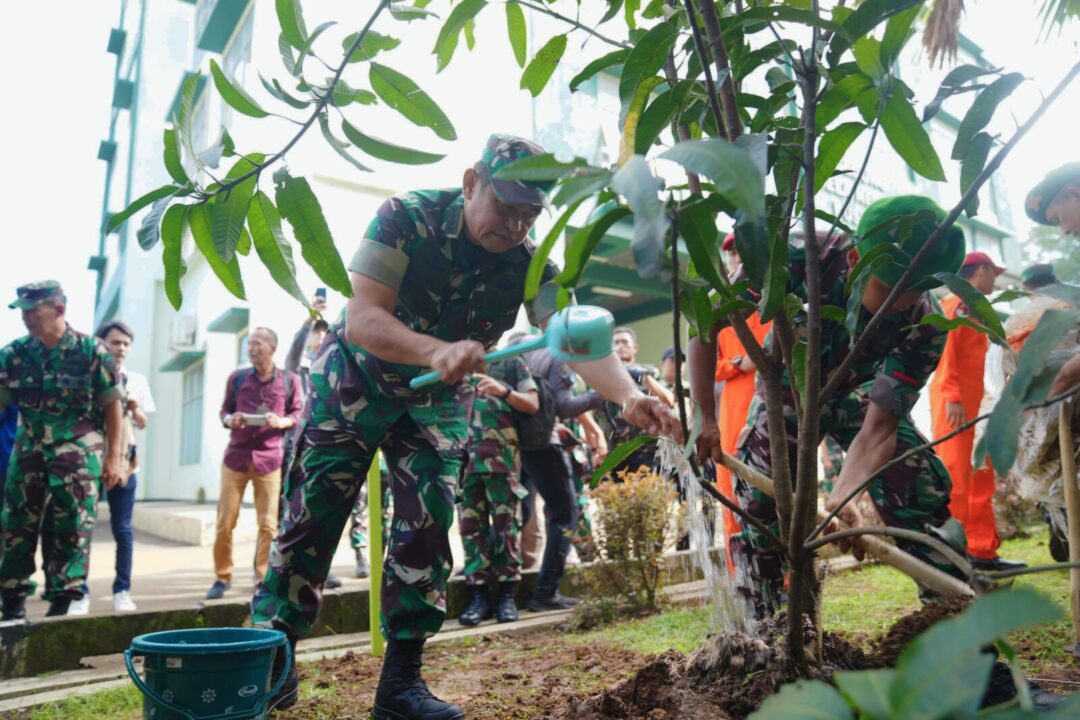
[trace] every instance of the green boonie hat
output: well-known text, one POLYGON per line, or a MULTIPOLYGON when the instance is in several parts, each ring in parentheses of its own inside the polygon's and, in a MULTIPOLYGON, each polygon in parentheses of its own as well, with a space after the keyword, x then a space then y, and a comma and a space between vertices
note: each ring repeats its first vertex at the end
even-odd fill
POLYGON ((496 179, 493 174, 501 168, 525 157, 547 154, 545 150, 535 143, 520 137, 503 134, 492 134, 487 141, 480 160, 486 166, 489 179, 497 196, 506 204, 548 207, 546 194, 554 185, 554 181, 532 181, 496 179))
POLYGON ((28 284, 16 288, 17 299, 8 305, 10 309, 29 309, 47 300, 65 297, 60 283, 54 280, 47 280, 28 284))
POLYGON ((1026 284, 1036 287, 1040 287, 1058 282, 1055 274, 1052 265, 1044 263, 1040 263, 1029 266, 1021 272, 1022 281, 1026 284))
MULTIPOLYGON (((904 217, 929 209, 937 220, 926 219, 915 225, 907 239, 900 244, 900 248, 910 257, 915 256, 947 213, 931 199, 914 195, 903 195, 879 199, 866 208, 856 230, 856 246, 860 256, 864 256, 873 248, 885 243, 895 243, 900 224, 904 217)), ((904 290, 926 290, 942 285, 933 275, 942 272, 958 272, 965 258, 965 245, 963 231, 954 224, 921 264, 918 276, 904 290)), ((893 260, 883 264, 873 275, 891 287, 895 287, 906 270, 906 264, 893 260)))
POLYGON ((1045 214, 1049 206, 1061 190, 1072 182, 1080 185, 1080 162, 1073 162, 1062 166, 1048 173, 1045 178, 1028 193, 1025 203, 1025 211, 1029 218, 1037 223, 1045 225, 1054 225, 1059 224, 1048 219, 1045 214))

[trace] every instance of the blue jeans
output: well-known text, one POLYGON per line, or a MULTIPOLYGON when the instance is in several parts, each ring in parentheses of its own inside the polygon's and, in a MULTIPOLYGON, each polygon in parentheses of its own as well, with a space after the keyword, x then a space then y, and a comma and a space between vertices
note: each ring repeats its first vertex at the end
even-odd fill
POLYGON ((133 554, 133 537, 132 518, 137 482, 136 476, 132 475, 124 487, 118 485, 107 492, 107 499, 110 511, 110 521, 112 533, 116 544, 115 567, 115 577, 112 590, 114 594, 123 591, 129 591, 131 586, 131 573, 133 554))
POLYGON ((535 592, 535 596, 542 597, 549 596, 558 591, 560 582, 565 572, 567 555, 571 546, 571 539, 577 523, 577 509, 576 496, 567 459, 561 447, 553 445, 540 450, 522 452, 523 475, 544 500, 546 521, 546 541, 535 592))

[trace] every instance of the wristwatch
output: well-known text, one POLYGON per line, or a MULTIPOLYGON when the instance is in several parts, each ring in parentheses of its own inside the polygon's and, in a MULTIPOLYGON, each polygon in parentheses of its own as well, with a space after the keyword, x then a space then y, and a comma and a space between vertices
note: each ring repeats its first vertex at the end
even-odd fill
POLYGON ((500 397, 505 400, 509 398, 513 391, 511 387, 507 385, 504 385, 506 391, 503 396, 500 397))

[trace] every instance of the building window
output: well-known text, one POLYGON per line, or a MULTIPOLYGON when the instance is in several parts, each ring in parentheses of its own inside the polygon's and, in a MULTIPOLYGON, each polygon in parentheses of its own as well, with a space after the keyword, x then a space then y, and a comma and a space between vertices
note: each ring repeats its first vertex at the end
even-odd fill
POLYGON ((200 362, 183 373, 182 386, 180 465, 197 464, 201 462, 203 426, 204 363, 200 362))

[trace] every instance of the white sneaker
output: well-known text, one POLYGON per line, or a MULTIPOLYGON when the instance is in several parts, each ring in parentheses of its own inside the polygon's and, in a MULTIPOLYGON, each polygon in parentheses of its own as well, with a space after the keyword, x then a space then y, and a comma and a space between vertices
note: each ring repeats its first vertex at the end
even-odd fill
POLYGON ((90 598, 88 594, 84 594, 81 599, 71 601, 68 611, 65 615, 70 616, 77 616, 86 615, 89 613, 90 605, 90 598))
POLYGON ((132 599, 129 591, 121 591, 113 594, 113 603, 114 611, 121 612, 127 612, 134 611, 138 608, 132 599))

